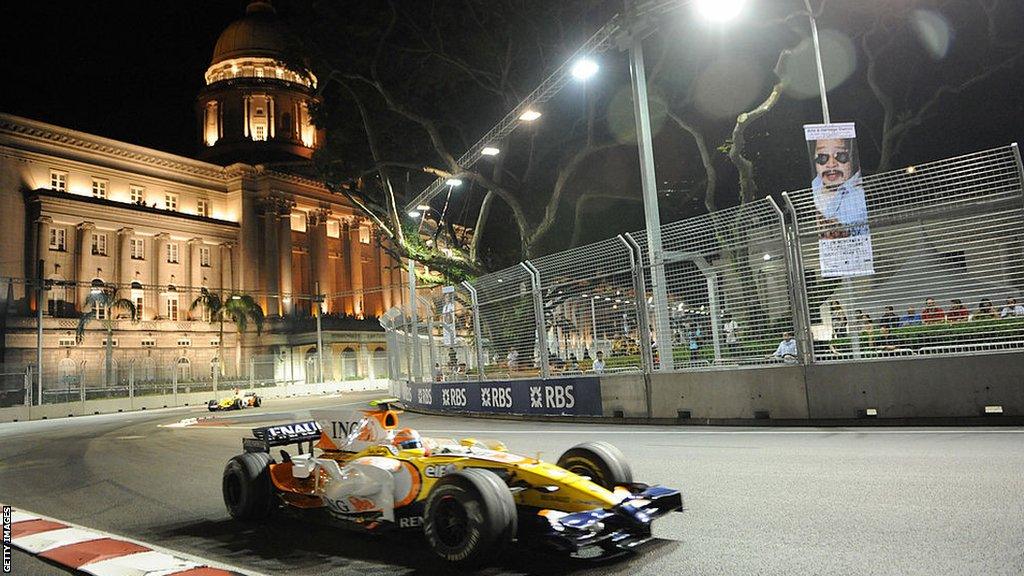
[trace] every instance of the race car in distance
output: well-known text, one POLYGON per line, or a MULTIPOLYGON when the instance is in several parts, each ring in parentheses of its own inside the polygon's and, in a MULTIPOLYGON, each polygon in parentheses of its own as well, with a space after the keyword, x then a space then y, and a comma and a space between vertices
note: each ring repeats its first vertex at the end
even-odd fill
POLYGON ((234 395, 225 397, 218 400, 210 400, 207 405, 209 411, 238 410, 248 407, 260 407, 263 399, 254 392, 245 392, 244 395, 240 395, 237 389, 234 395))
POLYGON ((420 437, 414 429, 399 428, 397 399, 374 401, 357 422, 338 433, 338 420, 324 426, 314 420, 253 429, 253 438, 243 438, 243 453, 232 458, 223 470, 222 497, 231 516, 238 520, 261 520, 278 510, 314 517, 340 527, 369 531, 396 529, 422 529, 429 546, 441 557, 456 564, 477 565, 494 556, 515 539, 526 544, 541 544, 581 557, 605 556, 631 550, 651 539, 651 521, 683 506, 679 490, 636 483, 621 451, 606 442, 587 442, 568 449, 555 464, 510 453, 501 442, 420 437), (280 462, 270 455, 271 448, 297 444, 298 455, 280 449, 280 462))

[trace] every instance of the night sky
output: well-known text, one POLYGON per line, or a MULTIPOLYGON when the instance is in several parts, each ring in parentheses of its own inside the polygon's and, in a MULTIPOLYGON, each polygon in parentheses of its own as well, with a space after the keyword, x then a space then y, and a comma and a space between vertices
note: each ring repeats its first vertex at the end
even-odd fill
POLYGON ((23 116, 132 143, 190 156, 194 155, 197 140, 193 106, 218 35, 232 21, 243 15, 247 1, 175 1, 165 2, 106 0, 99 2, 4 2, 0 11, 5 33, 0 34, 4 87, 0 92, 0 111, 23 116))

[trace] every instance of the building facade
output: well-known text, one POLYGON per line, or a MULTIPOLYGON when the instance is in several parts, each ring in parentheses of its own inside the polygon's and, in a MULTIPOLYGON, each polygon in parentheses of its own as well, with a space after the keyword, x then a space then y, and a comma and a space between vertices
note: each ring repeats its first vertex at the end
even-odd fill
POLYGON ((319 293, 325 326, 324 378, 383 377, 384 338, 373 318, 403 301, 401 268, 387 255, 377 230, 342 198, 331 193, 319 182, 284 168, 307 161, 324 136, 309 123, 309 107, 315 104, 315 76, 285 57, 285 36, 269 3, 256 1, 220 36, 198 101, 200 161, 10 115, 0 113, 0 273, 4 320, 3 366, 33 365, 37 351, 36 314, 43 313, 44 387, 155 381, 195 382, 215 378, 284 378, 309 381, 310 356, 316 341, 310 317, 319 293), (239 333, 233 325, 224 326, 194 301, 206 290, 228 299, 233 294, 253 295, 268 319, 264 331, 239 333), (92 294, 107 292, 132 301, 139 313, 134 322, 121 311, 94 309, 92 294), (106 375, 107 333, 112 334, 114 374, 106 375), (93 311, 83 339, 75 336, 80 316, 93 311))

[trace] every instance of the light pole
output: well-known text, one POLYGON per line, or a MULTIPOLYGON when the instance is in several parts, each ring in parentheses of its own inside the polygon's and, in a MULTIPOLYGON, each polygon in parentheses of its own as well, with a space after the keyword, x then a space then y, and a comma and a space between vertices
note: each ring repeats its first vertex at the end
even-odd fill
POLYGON ((322 304, 325 300, 324 296, 320 291, 320 287, 319 282, 315 282, 315 293, 313 300, 316 307, 316 322, 317 344, 317 362, 318 382, 323 384, 323 345, 321 320, 322 310, 322 304))
POLYGON ((810 0, 804 0, 807 11, 812 33, 813 46, 815 54, 817 75, 824 124, 830 124, 830 115, 828 106, 825 80, 823 73, 823 69, 818 32, 814 12, 810 4, 810 0))

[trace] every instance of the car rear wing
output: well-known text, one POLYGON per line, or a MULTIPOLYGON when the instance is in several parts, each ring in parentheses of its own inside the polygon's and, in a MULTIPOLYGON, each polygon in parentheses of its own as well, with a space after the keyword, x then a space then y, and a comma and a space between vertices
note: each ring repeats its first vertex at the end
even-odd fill
POLYGON ((253 438, 243 438, 242 442, 243 448, 246 452, 268 452, 274 447, 296 444, 300 445, 305 442, 310 442, 309 450, 312 451, 312 443, 321 439, 322 428, 316 420, 256 428, 252 429, 253 438))

